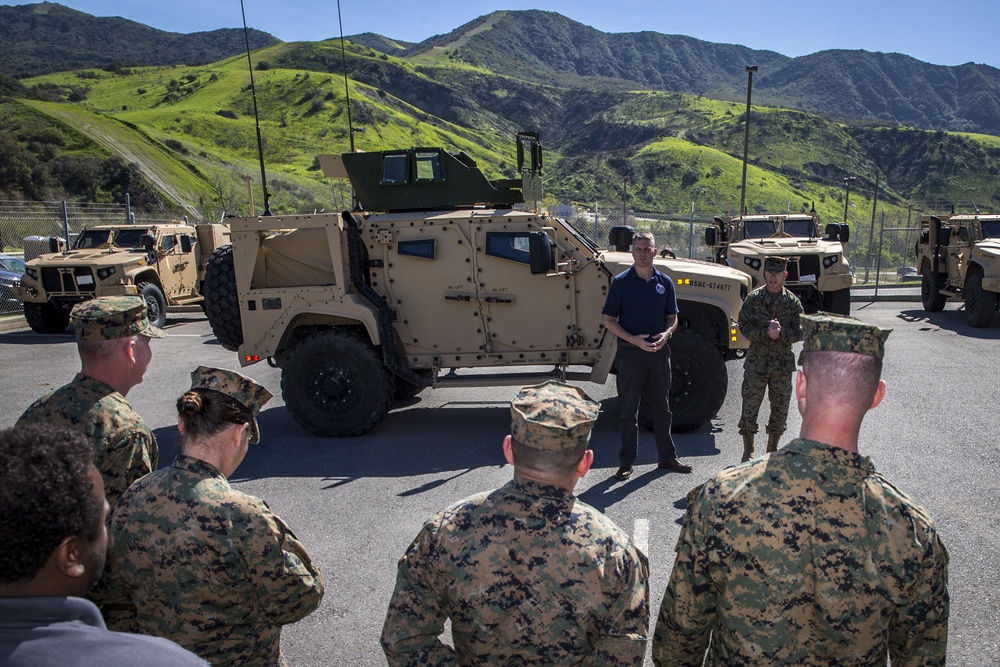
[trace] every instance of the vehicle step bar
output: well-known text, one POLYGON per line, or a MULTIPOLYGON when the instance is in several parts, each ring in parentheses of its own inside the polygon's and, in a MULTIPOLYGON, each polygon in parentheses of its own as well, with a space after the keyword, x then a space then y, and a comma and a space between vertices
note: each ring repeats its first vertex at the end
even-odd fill
POLYGON ((493 386, 523 386, 533 384, 539 384, 547 380, 586 382, 591 381, 591 372, 574 372, 554 369, 549 371, 535 372, 491 374, 483 373, 458 374, 452 373, 436 377, 432 381, 431 387, 436 388, 484 387, 493 386))

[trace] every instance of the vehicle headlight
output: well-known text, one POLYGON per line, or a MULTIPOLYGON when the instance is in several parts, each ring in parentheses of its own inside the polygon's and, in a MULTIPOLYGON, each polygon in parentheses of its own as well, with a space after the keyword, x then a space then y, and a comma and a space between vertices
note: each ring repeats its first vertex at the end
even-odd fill
POLYGON ((749 266, 756 271, 760 269, 761 265, 761 260, 757 258, 745 257, 744 259, 744 263, 749 266))
POLYGON ((824 257, 823 262, 823 266, 828 269, 839 262, 839 254, 834 254, 836 255, 828 256, 824 257))
POLYGON ((98 279, 105 280, 116 273, 116 267, 107 267, 97 270, 98 279))
POLYGON ((38 280, 38 273, 37 269, 28 267, 24 270, 28 276, 34 280, 38 280))

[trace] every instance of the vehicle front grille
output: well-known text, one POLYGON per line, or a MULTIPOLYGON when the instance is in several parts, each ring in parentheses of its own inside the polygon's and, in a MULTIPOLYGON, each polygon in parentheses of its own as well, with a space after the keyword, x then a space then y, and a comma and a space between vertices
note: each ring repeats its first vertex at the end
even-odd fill
POLYGON ((65 293, 78 293, 91 294, 95 292, 96 286, 93 271, 88 267, 76 267, 63 269, 46 267, 42 269, 42 286, 46 292, 65 293), (86 277, 82 286, 79 282, 81 277, 86 277))

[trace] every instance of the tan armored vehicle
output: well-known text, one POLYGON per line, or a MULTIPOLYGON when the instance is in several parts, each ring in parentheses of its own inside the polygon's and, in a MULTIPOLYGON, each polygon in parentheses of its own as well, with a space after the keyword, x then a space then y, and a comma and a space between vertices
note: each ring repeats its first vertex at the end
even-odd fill
POLYGON ((916 247, 917 267, 922 276, 921 295, 924 309, 930 312, 940 312, 948 299, 964 301, 967 322, 974 327, 985 327, 991 325, 1000 301, 1000 215, 951 215, 943 218, 928 216, 920 218, 920 233, 916 247))
POLYGON ((716 217, 712 226, 706 229, 705 242, 713 250, 717 261, 747 273, 752 277, 754 287, 763 284, 764 259, 769 256, 781 256, 787 259, 788 276, 785 286, 799 297, 806 312, 824 311, 846 315, 850 315, 850 290, 853 280, 843 245, 849 241, 849 227, 845 224, 830 223, 825 227, 826 237, 820 235, 818 214, 814 211, 805 213, 748 215, 733 217, 716 217))
MULTIPOLYGON (((552 379, 604 383, 611 372, 617 338, 604 329, 601 313, 611 278, 631 265, 629 229, 616 229, 620 251, 602 250, 561 219, 514 208, 515 203, 541 200, 541 150, 536 133, 517 135, 519 180, 488 181, 469 156, 428 148, 319 157, 327 176, 350 177, 362 213, 231 218, 232 246, 218 249, 210 261, 206 282, 206 309, 216 337, 229 349, 238 350, 243 366, 265 359, 282 368, 281 393, 295 421, 322 436, 354 436, 375 427, 395 401, 412 397, 426 387, 520 385, 552 379)), ((671 341, 674 374, 671 395, 675 430, 691 430, 709 421, 723 404, 728 383, 725 361, 736 358, 749 344, 736 329, 737 314, 751 283, 745 274, 707 262, 659 259, 656 265, 676 282, 682 327, 671 341)))
POLYGON ((206 264, 213 250, 228 241, 228 226, 215 224, 187 225, 180 221, 165 224, 103 225, 89 228, 80 233, 71 250, 41 255, 26 263, 25 273, 14 295, 23 302, 25 318, 32 329, 40 333, 61 333, 69 324, 69 312, 75 304, 94 297, 127 294, 140 295, 146 300, 150 321, 156 326, 164 326, 167 307, 203 303, 201 291, 206 264))

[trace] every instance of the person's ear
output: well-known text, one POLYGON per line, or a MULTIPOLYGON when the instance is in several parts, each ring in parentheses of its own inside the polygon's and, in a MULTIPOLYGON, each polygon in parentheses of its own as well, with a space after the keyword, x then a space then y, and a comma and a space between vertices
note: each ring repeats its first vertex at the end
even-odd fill
POLYGON ((69 578, 78 579, 87 575, 85 562, 84 545, 77 536, 71 536, 63 539, 56 548, 54 553, 56 566, 63 575, 69 578))
POLYGON ((806 405, 807 383, 807 378, 803 370, 797 370, 795 380, 795 390, 797 405, 799 411, 801 415, 804 415, 806 405))
POLYGON ((512 448, 512 435, 507 435, 504 440, 502 446, 504 454, 506 460, 509 464, 514 465, 514 460, 512 448))
POLYGON ((880 404, 884 397, 886 392, 886 384, 884 380, 880 379, 880 380, 871 404, 869 410, 876 408, 880 404))
POLYGON ((577 467, 577 474, 579 478, 583 478, 587 473, 593 464, 594 456, 593 450, 586 450, 577 467))

